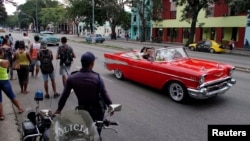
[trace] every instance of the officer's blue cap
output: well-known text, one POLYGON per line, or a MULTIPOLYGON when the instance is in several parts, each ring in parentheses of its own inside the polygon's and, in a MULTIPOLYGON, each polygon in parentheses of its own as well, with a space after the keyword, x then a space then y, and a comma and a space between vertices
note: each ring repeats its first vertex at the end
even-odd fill
POLYGON ((89 52, 84 53, 81 57, 81 62, 84 63, 82 62, 89 64, 93 62, 94 62, 94 61, 96 58, 93 53, 89 52))

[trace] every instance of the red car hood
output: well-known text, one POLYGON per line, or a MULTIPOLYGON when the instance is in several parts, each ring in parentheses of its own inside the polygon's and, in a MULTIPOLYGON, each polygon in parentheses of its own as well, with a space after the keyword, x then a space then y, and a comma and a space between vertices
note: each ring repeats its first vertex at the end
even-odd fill
POLYGON ((222 63, 205 60, 191 58, 187 58, 189 59, 177 60, 172 62, 171 65, 173 65, 180 69, 184 68, 182 70, 190 73, 194 75, 195 74, 206 74, 206 80, 212 80, 220 78, 227 77, 229 74, 229 66, 225 64, 222 63))

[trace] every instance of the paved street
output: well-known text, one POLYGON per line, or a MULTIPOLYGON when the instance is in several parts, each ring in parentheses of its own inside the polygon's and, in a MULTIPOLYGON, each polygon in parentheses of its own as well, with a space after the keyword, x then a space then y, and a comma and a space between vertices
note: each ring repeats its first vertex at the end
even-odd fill
MULTIPOLYGON (((3 93, 3 104, 4 108, 5 120, 1 121, 0 122, 0 136, 2 141, 16 141, 20 140, 20 134, 17 129, 19 126, 15 124, 19 122, 16 121, 24 118, 22 117, 25 117, 25 112, 21 115, 17 114, 16 108, 11 104, 9 99, 3 93)), ((16 93, 18 99, 21 99, 21 101, 25 101, 24 103, 21 104, 25 107, 31 103, 36 103, 33 99, 34 94, 30 93, 26 95, 24 95, 19 92, 20 90, 18 83, 18 80, 13 80, 15 81, 11 81, 12 83, 13 88, 16 93)), ((30 78, 29 86, 30 85, 34 86, 29 88, 32 93, 33 92, 38 88, 43 89, 42 79, 40 77, 38 78, 30 78), (37 83, 38 81, 42 83, 37 83)), ((146 42, 144 43, 132 41, 118 40, 112 42, 131 42, 135 43, 149 45, 164 46, 173 45, 171 44, 162 44, 150 43, 146 42)), ((236 49, 231 52, 228 52, 228 53, 244 55, 250 55, 250 51, 236 50, 236 49)), ((66 36, 70 39, 69 40, 78 42, 80 41, 84 41, 84 38, 80 37, 80 38, 75 35, 68 35, 66 36)), ((52 100, 48 100, 47 99, 46 104, 50 105, 52 100)), ((55 105, 57 104, 57 100, 54 100, 52 104, 55 105)), ((249 68, 245 68, 245 66, 242 66, 242 69, 250 70, 249 68)), ((62 92, 62 89, 59 89, 58 92, 62 92)), ((17 77, 15 71, 14 75, 17 77)), ((58 36, 62 36, 64 35, 60 35, 58 36)), ((32 107, 30 108, 34 108, 36 107, 32 107)), ((110 42, 112 41, 107 41, 110 42)))

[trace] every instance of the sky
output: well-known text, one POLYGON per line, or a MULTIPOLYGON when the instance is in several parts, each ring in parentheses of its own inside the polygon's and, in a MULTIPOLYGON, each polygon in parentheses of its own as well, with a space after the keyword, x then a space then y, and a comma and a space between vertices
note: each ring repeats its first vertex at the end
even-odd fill
MULTIPOLYGON (((4 3, 5 5, 6 10, 8 14, 9 15, 13 15, 16 10, 16 6, 15 8, 12 4, 8 3, 4 3)), ((26 2, 26 0, 12 0, 18 4, 16 5, 20 5, 26 2)), ((129 11, 130 11, 130 8, 126 7, 126 10, 129 11)), ((63 2, 63 0, 59 0, 57 1, 63 2)))
MULTIPOLYGON (((16 6, 15 8, 12 4, 8 3, 4 3, 5 5, 6 10, 8 14, 9 15, 13 15, 16 10, 16 6)), ((20 5, 25 3, 27 1, 25 0, 12 0, 18 4, 16 5, 20 5)), ((64 0, 57 0, 62 2, 64 0)))
MULTIPOLYGON (((13 14, 16 10, 16 6, 15 8, 12 4, 8 3, 5 2, 4 4, 7 12, 9 16, 10 15, 14 15, 13 14)), ((25 0, 12 0, 15 2, 19 5, 24 3, 27 1, 25 0)))

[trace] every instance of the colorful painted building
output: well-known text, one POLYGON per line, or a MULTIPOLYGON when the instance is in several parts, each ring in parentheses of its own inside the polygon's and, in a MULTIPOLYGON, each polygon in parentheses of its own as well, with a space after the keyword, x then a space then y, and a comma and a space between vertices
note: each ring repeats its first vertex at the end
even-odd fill
MULTIPOLYGON (((247 18, 246 13, 236 13, 234 9, 230 6, 224 3, 214 4, 209 6, 207 10, 210 10, 209 14, 206 14, 205 10, 201 10, 198 16, 195 33, 194 42, 197 42, 203 39, 210 39, 215 40, 226 45, 227 45, 231 39, 235 39, 235 46, 238 48, 243 48, 244 44, 245 37, 246 22, 247 18)), ((176 7, 174 0, 163 0, 163 4, 165 11, 162 12, 162 16, 163 20, 159 22, 153 22, 152 36, 161 37, 162 42, 171 42, 186 43, 189 37, 191 23, 184 21, 179 21, 182 14, 181 10, 184 8, 180 6, 176 7)))
POLYGON ((130 39, 135 40, 139 40, 141 38, 142 34, 142 22, 141 18, 142 18, 139 13, 139 11, 143 11, 143 17, 145 20, 144 32, 145 36, 145 40, 148 41, 151 39, 152 31, 152 22, 150 17, 149 19, 149 12, 151 12, 152 8, 151 9, 153 2, 152 4, 152 0, 138 0, 138 1, 134 3, 131 9, 131 25, 130 34, 129 32, 130 39))

